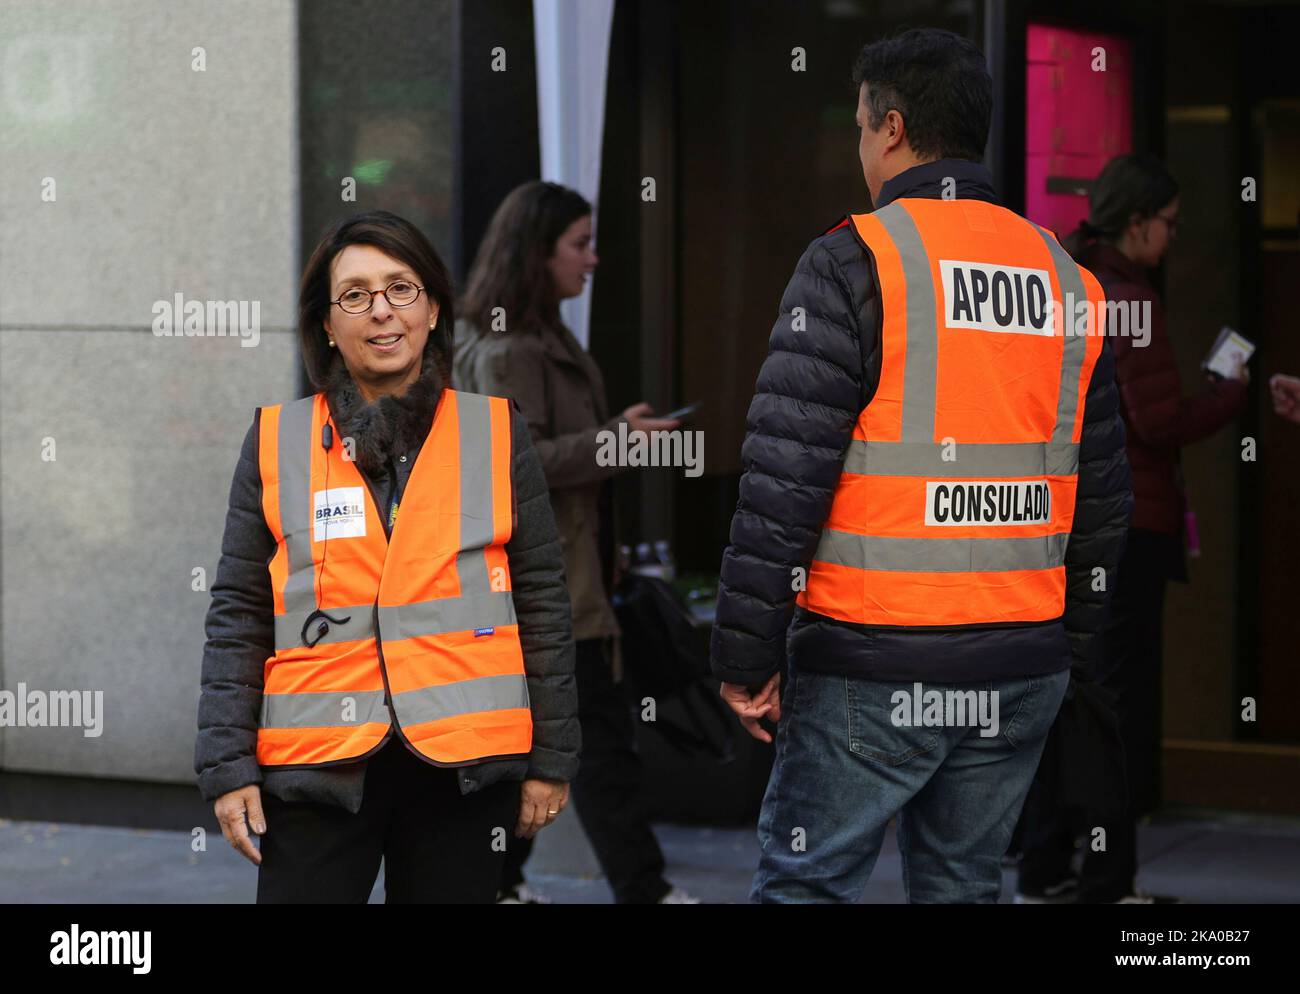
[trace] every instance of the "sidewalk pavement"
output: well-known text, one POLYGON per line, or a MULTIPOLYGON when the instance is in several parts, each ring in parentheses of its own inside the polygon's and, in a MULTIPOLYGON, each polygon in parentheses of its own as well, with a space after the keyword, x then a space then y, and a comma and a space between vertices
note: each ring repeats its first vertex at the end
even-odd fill
MULTIPOLYGON (((256 871, 219 836, 207 836, 207 851, 194 852, 190 833, 0 820, 0 903, 251 903, 255 897, 256 871)), ((1184 810, 1165 814, 1139 831, 1142 868, 1138 884, 1148 892, 1173 895, 1194 903, 1300 903, 1300 819, 1255 817, 1219 812, 1184 810)), ((661 825, 656 827, 668 864, 668 879, 709 903, 744 903, 758 851, 754 829, 661 825)), ((558 904, 611 903, 610 890, 598 875, 547 872, 530 875, 532 884, 558 904)), ((862 903, 900 903, 904 900, 897 846, 891 829, 862 903)), ((1004 872, 1003 902, 1010 901, 1014 888, 1014 871, 1004 872)), ((382 871, 370 901, 383 901, 382 871)))

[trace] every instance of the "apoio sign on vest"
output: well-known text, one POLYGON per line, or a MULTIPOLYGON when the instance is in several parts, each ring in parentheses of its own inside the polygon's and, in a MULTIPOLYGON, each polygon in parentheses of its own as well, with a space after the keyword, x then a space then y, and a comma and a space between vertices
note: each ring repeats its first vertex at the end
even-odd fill
POLYGON ((948 327, 1007 333, 1053 335, 1051 316, 1056 307, 1051 288, 1051 275, 1045 270, 948 260, 939 260, 948 327))

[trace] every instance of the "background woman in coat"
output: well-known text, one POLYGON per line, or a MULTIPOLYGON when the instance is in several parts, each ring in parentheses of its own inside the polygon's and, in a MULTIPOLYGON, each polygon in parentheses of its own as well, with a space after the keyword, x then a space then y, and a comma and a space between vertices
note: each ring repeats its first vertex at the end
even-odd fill
MULTIPOLYGON (((1068 870, 1073 838, 1068 826, 1044 815, 1031 825, 1027 806, 1020 892, 1029 898, 1059 896, 1076 889, 1080 902, 1151 902, 1136 891, 1136 822, 1159 804, 1163 607, 1167 580, 1188 580, 1184 556, 1184 525, 1188 504, 1179 463, 1181 448, 1215 434, 1237 416, 1244 406, 1249 375, 1244 365, 1233 380, 1210 376, 1192 396, 1185 395, 1165 322, 1163 306, 1149 275, 1170 247, 1178 225, 1178 184, 1155 156, 1123 155, 1109 161, 1090 192, 1090 216, 1066 243, 1076 259, 1099 279, 1108 300, 1150 310, 1149 340, 1111 333, 1106 340, 1114 355, 1132 477, 1134 509, 1110 607, 1110 621, 1099 646, 1096 678, 1115 697, 1128 789, 1128 809, 1124 818, 1107 826, 1106 852, 1089 852, 1077 882, 1068 870)), ((1122 793, 1123 784, 1109 783, 1109 790, 1122 793)))
MULTIPOLYGON (((580 194, 553 183, 531 182, 514 189, 501 204, 490 223, 469 276, 458 325, 455 382, 459 388, 512 397, 528 421, 546 477, 563 545, 577 650, 577 678, 584 749, 574 788, 577 811, 618 903, 678 902, 686 898, 663 880, 663 856, 639 806, 641 767, 634 748, 635 730, 628 705, 610 671, 619 629, 605 586, 612 557, 611 527, 601 528, 602 483, 620 469, 596 461, 597 435, 626 421, 630 430, 670 430, 679 422, 652 418, 650 404, 641 402, 610 418, 600 370, 560 319, 559 301, 579 294, 598 261, 592 245, 591 206, 580 194)), ((508 858, 502 893, 504 901, 535 900, 521 873, 529 847, 514 846, 508 858)))
MULTIPOLYGON (((258 902, 365 902, 383 860, 387 901, 491 902, 495 896, 508 832, 530 837, 563 809, 580 748, 569 607, 562 579, 563 559, 543 476, 526 422, 509 408, 455 395, 456 432, 474 410, 505 413, 510 442, 509 492, 495 476, 504 456, 492 456, 494 494, 512 493, 516 523, 505 545, 519 645, 490 627, 474 631, 523 660, 526 712, 462 708, 456 734, 461 754, 482 758, 441 764, 416 747, 389 686, 432 657, 412 655, 405 675, 389 657, 375 746, 363 755, 332 763, 259 765, 259 729, 264 723, 264 681, 273 673, 278 642, 271 568, 278 544, 264 516, 258 410, 235 469, 220 562, 207 621, 195 763, 201 791, 214 805, 227 841, 259 867, 258 902), (506 718, 519 730, 511 743, 524 743, 531 714, 531 751, 507 756, 486 755, 476 739, 494 734, 485 721, 506 718), (249 827, 261 838, 260 853, 249 837, 249 827)), ((408 222, 385 211, 353 216, 330 229, 313 252, 302 280, 299 309, 301 352, 312 383, 326 400, 333 444, 345 447, 364 481, 386 540, 377 547, 386 561, 394 548, 393 528, 422 448, 435 445, 435 416, 446 399, 451 360, 452 288, 446 269, 427 239, 408 222)), ((406 533, 439 537, 463 519, 424 513, 433 482, 445 469, 439 461, 437 474, 422 473, 411 488, 406 533)), ((327 541, 318 573, 323 605, 329 584, 342 583, 358 546, 345 535, 327 541)), ((473 666, 464 645, 485 646, 446 630, 444 667, 473 666)), ((461 432, 461 464, 489 465, 485 453, 466 452, 461 432)), ((463 534, 447 535, 447 548, 467 554, 463 534)), ((385 643, 405 635, 379 625, 385 643)))

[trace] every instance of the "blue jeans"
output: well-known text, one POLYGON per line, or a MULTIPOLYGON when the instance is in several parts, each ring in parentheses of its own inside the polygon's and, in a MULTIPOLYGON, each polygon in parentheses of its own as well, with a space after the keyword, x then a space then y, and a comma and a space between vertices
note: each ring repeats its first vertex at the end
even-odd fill
POLYGON ((874 866, 890 819, 899 814, 898 837, 906 893, 911 903, 997 902, 1001 884, 1001 865, 1050 728, 1064 696, 1069 671, 1039 676, 958 684, 922 683, 919 695, 914 682, 874 681, 797 670, 791 665, 778 726, 775 763, 763 801, 758 830, 762 853, 749 898, 762 903, 853 902, 859 899, 874 866), (970 691, 986 694, 976 706, 970 691), (945 703, 926 709, 937 697, 945 703))

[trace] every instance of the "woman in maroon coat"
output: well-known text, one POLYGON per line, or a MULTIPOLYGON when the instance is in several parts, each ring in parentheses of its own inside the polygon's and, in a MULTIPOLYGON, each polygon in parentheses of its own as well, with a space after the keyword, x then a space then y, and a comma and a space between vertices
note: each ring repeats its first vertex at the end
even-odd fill
MULTIPOLYGON (((1095 677, 1114 696, 1128 782, 1128 805, 1125 817, 1106 827, 1106 852, 1089 852, 1078 880, 1068 870, 1074 835, 1065 824, 1026 826, 1020 890, 1022 900, 1073 898, 1085 902, 1150 902, 1136 892, 1136 821, 1158 805, 1161 725, 1162 616, 1167 580, 1188 580, 1184 556, 1185 527, 1189 513, 1180 467, 1180 448, 1210 436, 1231 422, 1244 407, 1249 374, 1243 365, 1233 380, 1209 376, 1198 392, 1185 396, 1165 324, 1163 307, 1150 277, 1176 235, 1179 206, 1178 185, 1159 160, 1149 155, 1123 155, 1109 161, 1090 193, 1090 216, 1065 243, 1076 259, 1099 279, 1108 301, 1119 303, 1128 311, 1129 335, 1108 328, 1107 343, 1114 353, 1135 503, 1127 543, 1112 596, 1110 622, 1099 647, 1095 677)), ((1114 768, 1098 756, 1097 769, 1114 768)), ((1110 783, 1106 788, 1121 792, 1122 784, 1110 783)))
MULTIPOLYGON (((1205 439, 1227 425, 1244 408, 1248 373, 1243 365, 1236 379, 1220 379, 1210 374, 1199 392, 1185 397, 1174 354, 1165 326, 1163 307, 1149 277, 1149 270, 1158 264, 1177 228, 1178 197, 1175 191, 1171 200, 1144 220, 1134 220, 1118 239, 1109 242, 1095 221, 1084 222, 1081 231, 1087 233, 1074 255, 1101 282, 1108 300, 1128 302, 1138 308, 1150 308, 1149 341, 1123 335, 1108 337, 1116 359, 1116 378, 1121 394, 1135 502, 1131 528, 1170 539, 1183 531, 1186 507, 1179 468, 1180 447, 1205 439)), ((1143 168, 1128 162, 1135 155, 1113 159, 1107 170, 1126 171, 1143 168)), ((1175 550, 1174 560, 1182 561, 1181 543, 1163 542, 1175 550)), ((1153 160, 1146 168, 1164 170, 1153 160)), ((1181 567, 1174 571, 1183 579, 1181 567)))

